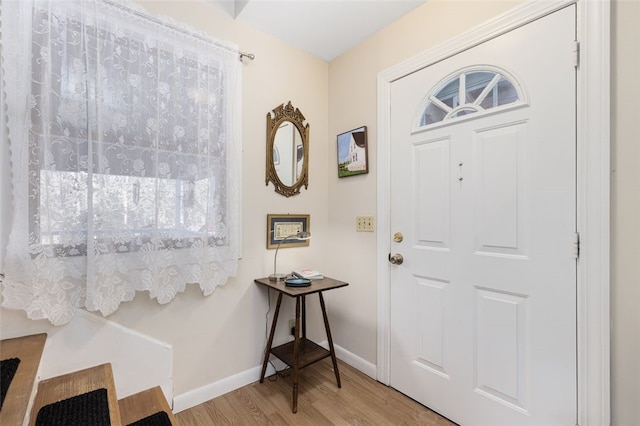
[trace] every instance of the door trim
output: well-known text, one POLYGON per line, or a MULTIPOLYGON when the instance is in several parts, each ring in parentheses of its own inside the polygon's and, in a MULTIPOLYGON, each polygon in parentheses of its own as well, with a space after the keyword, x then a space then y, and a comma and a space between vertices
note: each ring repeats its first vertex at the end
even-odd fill
POLYGON ((577 4, 577 37, 580 43, 580 62, 577 74, 577 226, 581 241, 580 258, 577 263, 577 380, 577 424, 582 425, 610 425, 610 277, 610 206, 610 84, 610 0, 595 1, 579 0, 553 0, 544 2, 529 0, 521 5, 447 42, 428 50, 379 73, 377 79, 378 172, 377 187, 378 200, 377 205, 378 230, 377 241, 377 297, 377 381, 390 385, 390 272, 387 258, 390 248, 390 99, 391 83, 415 71, 440 61, 572 4, 577 4))

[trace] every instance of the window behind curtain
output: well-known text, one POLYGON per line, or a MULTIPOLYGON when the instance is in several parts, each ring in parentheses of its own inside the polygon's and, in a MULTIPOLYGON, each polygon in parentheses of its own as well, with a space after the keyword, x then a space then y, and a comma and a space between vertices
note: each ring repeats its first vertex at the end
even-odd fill
POLYGON ((25 309, 31 318, 47 318, 54 323, 68 322, 77 306, 100 311, 105 315, 115 311, 120 302, 132 299, 136 290, 147 290, 163 304, 171 300, 188 283, 198 283, 207 295, 235 273, 239 248, 238 143, 234 134, 234 90, 238 82, 238 51, 163 24, 123 5, 96 0, 77 2, 34 1, 21 5, 2 6, 5 18, 9 8, 18 13, 22 26, 13 25, 8 28, 30 53, 9 52, 5 61, 14 53, 30 73, 8 72, 6 84, 14 177, 14 197, 18 209, 28 212, 26 220, 19 220, 11 234, 6 263, 7 272, 3 292, 3 307, 25 309), (25 132, 20 132, 20 97, 26 97, 25 132))

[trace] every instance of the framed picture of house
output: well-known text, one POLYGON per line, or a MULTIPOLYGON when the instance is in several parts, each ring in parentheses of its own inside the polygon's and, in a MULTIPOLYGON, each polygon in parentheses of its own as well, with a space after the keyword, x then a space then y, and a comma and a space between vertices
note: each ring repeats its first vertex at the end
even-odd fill
POLYGON ((273 249, 279 246, 283 248, 288 247, 294 247, 309 246, 309 240, 301 240, 292 237, 301 232, 310 232, 310 215, 306 214, 267 214, 267 249, 273 249))
POLYGON ((366 125, 353 130, 337 135, 338 169, 338 176, 339 178, 368 173, 368 165, 367 130, 366 125))

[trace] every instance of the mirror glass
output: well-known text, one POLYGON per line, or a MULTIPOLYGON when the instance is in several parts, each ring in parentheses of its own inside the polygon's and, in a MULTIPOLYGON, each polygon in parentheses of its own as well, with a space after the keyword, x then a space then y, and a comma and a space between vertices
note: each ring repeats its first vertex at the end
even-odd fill
POLYGON ((289 121, 285 121, 280 125, 275 134, 273 148, 273 155, 275 170, 278 177, 283 184, 290 187, 294 185, 300 177, 304 160, 304 150, 300 133, 293 123, 289 121))
POLYGON ((308 150, 309 124, 304 124, 305 119, 301 112, 289 102, 286 106, 283 104, 275 108, 272 112, 267 114, 266 184, 273 183, 276 192, 288 197, 298 194, 303 186, 308 189, 308 150))

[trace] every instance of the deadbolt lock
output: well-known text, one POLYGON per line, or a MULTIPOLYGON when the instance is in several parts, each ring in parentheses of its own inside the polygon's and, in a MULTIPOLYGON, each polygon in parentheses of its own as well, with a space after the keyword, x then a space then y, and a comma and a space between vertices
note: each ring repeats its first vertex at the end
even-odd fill
POLYGON ((395 242, 399 243, 403 241, 403 234, 400 232, 396 232, 393 237, 394 242, 395 242))

